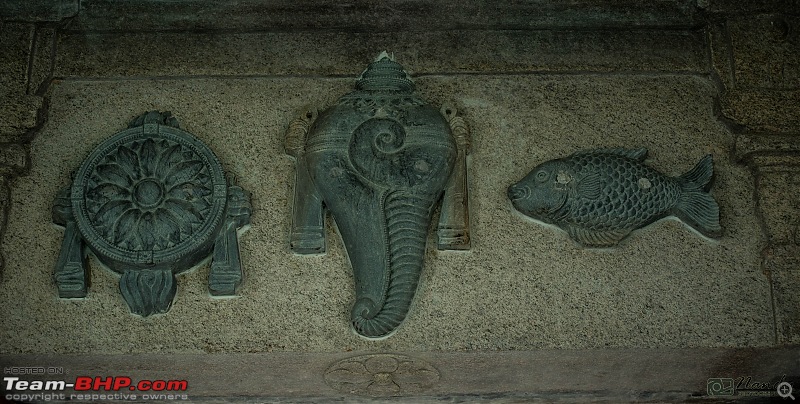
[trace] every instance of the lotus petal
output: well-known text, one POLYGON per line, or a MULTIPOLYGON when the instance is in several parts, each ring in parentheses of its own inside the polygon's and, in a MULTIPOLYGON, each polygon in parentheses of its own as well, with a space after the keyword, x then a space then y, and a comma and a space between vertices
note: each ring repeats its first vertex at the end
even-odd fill
POLYGON ((157 242, 156 229, 158 225, 155 221, 151 212, 144 212, 139 218, 136 226, 139 239, 141 241, 140 248, 143 250, 153 250, 157 242))
POLYGON ((141 147, 140 154, 140 159, 141 167, 143 174, 147 177, 153 177, 155 172, 158 156, 158 152, 156 148, 156 145, 152 138, 148 138, 148 139, 144 141, 141 147))
POLYGON ((187 161, 183 161, 172 167, 163 178, 165 184, 168 188, 177 183, 191 181, 203 170, 204 166, 203 162, 199 160, 189 160, 187 161))
POLYGON ((139 161, 138 157, 135 152, 126 146, 122 145, 117 149, 116 158, 116 162, 127 172, 134 176, 141 176, 140 172, 139 161))
POLYGON ((177 234, 173 233, 170 237, 170 240, 177 244, 182 240, 184 236, 188 236, 192 234, 192 229, 190 221, 185 219, 180 212, 184 212, 182 207, 178 207, 179 211, 174 210, 175 205, 167 205, 166 203, 164 208, 158 210, 161 214, 159 217, 166 221, 174 224, 178 230, 177 234))
MULTIPOLYGON (((161 248, 168 248, 180 242, 181 238, 181 227, 179 221, 176 220, 174 216, 165 209, 161 208, 154 212, 154 219, 158 225, 158 232, 157 236, 161 248)), ((191 229, 187 229, 188 232, 191 229)))
POLYGON ((193 224, 199 224, 203 222, 204 218, 192 204, 186 201, 173 198, 169 198, 164 203, 164 207, 169 210, 178 217, 193 224))
POLYGON ((116 183, 108 182, 103 182, 91 188, 87 193, 87 198, 92 200, 101 199, 113 200, 128 199, 130 196, 130 192, 125 188, 116 183))
POLYGON ((102 206, 94 216, 93 222, 97 225, 102 226, 112 226, 116 225, 117 220, 124 211, 134 208, 132 202, 125 200, 112 200, 102 205, 102 206))
POLYGON ((181 145, 175 144, 166 150, 162 152, 155 166, 155 174, 159 176, 163 177, 174 165, 183 160, 181 150, 181 145))
POLYGON ((207 196, 212 193, 210 188, 204 186, 202 182, 196 180, 192 181, 191 180, 177 183, 167 187, 167 194, 180 199, 188 199, 184 196, 191 195, 197 198, 207 196))
POLYGON ((333 382, 360 385, 364 385, 373 382, 373 375, 369 373, 361 363, 357 362, 346 362, 341 364, 336 368, 326 373, 326 378, 333 382))
POLYGON ((370 395, 379 396, 392 395, 400 393, 400 388, 394 381, 388 380, 385 382, 374 382, 367 387, 367 391, 370 395))
POLYGON ((123 213, 115 223, 113 233, 114 234, 113 243, 119 245, 125 242, 130 246, 134 246, 138 243, 138 238, 136 235, 136 229, 135 227, 141 213, 138 209, 129 209, 123 213))
POLYGON ((124 167, 118 164, 113 163, 99 164, 95 170, 99 179, 98 183, 105 182, 115 183, 125 188, 129 188, 133 184, 133 179, 130 172, 126 171, 124 167))

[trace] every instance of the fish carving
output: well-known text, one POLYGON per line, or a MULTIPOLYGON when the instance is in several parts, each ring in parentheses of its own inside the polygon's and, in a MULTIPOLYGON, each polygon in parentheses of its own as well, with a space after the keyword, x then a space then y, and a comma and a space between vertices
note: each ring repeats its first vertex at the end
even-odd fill
POLYGON ((536 167, 522 180, 508 188, 508 196, 516 210, 534 219, 557 226, 566 231, 574 241, 586 247, 609 247, 615 245, 633 231, 668 216, 676 217, 708 238, 719 238, 722 231, 719 221, 719 207, 713 196, 708 193, 713 173, 712 155, 706 155, 689 172, 677 177, 667 176, 644 164, 647 153, 645 148, 632 149, 610 148, 579 151, 567 157, 548 161, 536 167))

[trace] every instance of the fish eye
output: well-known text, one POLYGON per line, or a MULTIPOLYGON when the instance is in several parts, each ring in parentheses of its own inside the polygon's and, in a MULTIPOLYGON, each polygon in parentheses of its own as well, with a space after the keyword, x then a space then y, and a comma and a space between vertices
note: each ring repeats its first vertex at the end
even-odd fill
POLYGON ((538 172, 537 172, 535 177, 537 181, 542 182, 546 181, 549 177, 549 173, 545 171, 540 171, 538 172))

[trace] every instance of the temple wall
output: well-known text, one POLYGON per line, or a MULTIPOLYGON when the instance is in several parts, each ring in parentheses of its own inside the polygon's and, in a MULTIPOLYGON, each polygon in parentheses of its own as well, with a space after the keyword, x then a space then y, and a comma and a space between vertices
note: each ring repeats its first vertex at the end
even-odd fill
POLYGON ((455 396, 627 401, 644 398, 674 402, 707 393, 707 378, 751 376, 761 381, 797 376, 800 335, 800 191, 800 82, 797 7, 783 2, 686 1, 616 2, 600 0, 572 7, 553 2, 489 7, 480 2, 450 3, 399 2, 392 6, 361 2, 300 5, 244 1, 237 4, 139 1, 92 1, 11 3, 0 8, 0 92, 0 224, 2 263, 0 290, 0 359, 5 366, 64 366, 68 378, 82 373, 189 379, 189 397, 209 401, 237 395, 245 399, 354 398, 331 374, 331 369, 379 360, 415 364, 417 384, 403 382, 401 371, 391 371, 398 389, 354 391, 358 395, 415 395, 419 400, 455 396), (295 163, 282 149, 285 130, 310 105, 323 110, 352 88, 356 76, 382 50, 390 51, 415 80, 418 95, 433 105, 451 105, 469 126, 472 146, 468 161, 471 250, 439 251, 431 228, 420 283, 410 313, 393 337, 369 342, 349 330, 354 277, 332 217, 326 217, 327 254, 311 257, 294 254, 288 249, 295 163), (91 285, 86 299, 60 300, 52 277, 64 231, 52 224, 52 202, 88 153, 104 139, 124 129, 133 118, 149 110, 171 111, 181 125, 211 148, 239 185, 253 193, 251 228, 239 238, 245 278, 234 299, 211 298, 207 289, 208 264, 178 276, 177 295, 169 313, 143 318, 131 314, 119 291, 119 277, 90 258, 91 285), (536 224, 513 209, 505 191, 538 164, 579 150, 605 147, 648 148, 647 164, 670 177, 686 173, 707 153, 714 157, 712 194, 720 205, 721 239, 706 239, 676 219, 664 219, 636 232, 613 248, 586 249, 561 230, 536 224))

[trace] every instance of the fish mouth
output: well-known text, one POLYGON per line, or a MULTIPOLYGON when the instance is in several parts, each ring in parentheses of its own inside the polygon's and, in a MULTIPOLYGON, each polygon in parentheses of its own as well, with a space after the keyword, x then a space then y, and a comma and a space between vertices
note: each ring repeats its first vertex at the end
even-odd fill
POLYGON ((524 199, 530 196, 531 191, 528 187, 515 184, 509 187, 507 192, 508 198, 514 201, 524 199))
POLYGON ((561 208, 564 208, 566 204, 568 199, 566 194, 562 193, 560 198, 559 198, 558 202, 551 207, 546 207, 542 209, 548 214, 554 214, 558 213, 565 214, 567 213, 561 208))

